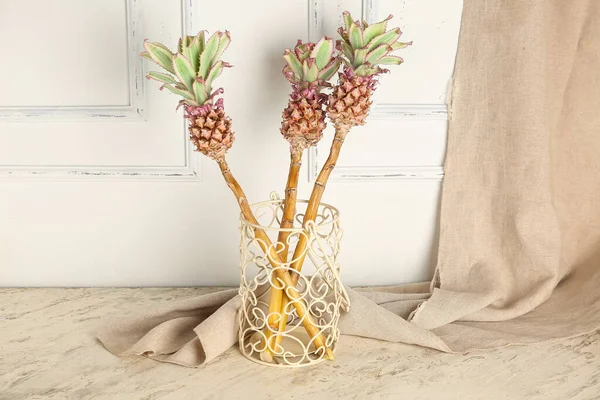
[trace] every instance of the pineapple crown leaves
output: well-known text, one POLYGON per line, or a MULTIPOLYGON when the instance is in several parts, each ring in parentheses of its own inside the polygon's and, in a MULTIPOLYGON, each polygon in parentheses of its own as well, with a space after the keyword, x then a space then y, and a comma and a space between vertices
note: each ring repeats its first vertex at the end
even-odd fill
POLYGON ((366 21, 359 22, 353 20, 349 12, 343 12, 344 26, 339 28, 338 32, 342 39, 336 45, 343 55, 342 59, 347 69, 351 70, 355 75, 364 76, 371 76, 389 71, 381 68, 380 65, 398 65, 404 62, 402 58, 391 54, 393 51, 411 46, 412 42, 400 42, 398 41, 402 33, 398 27, 387 31, 387 24, 393 15, 388 16, 385 20, 368 25, 366 21))
POLYGON ((283 56, 286 62, 282 72, 286 79, 292 83, 297 90, 302 90, 311 87, 315 88, 317 92, 323 87, 331 86, 327 81, 336 73, 339 68, 341 62, 337 54, 334 40, 325 36, 316 43, 309 42, 304 43, 299 39, 294 49, 286 49, 283 56))
POLYGON ((220 88, 213 91, 212 86, 215 80, 222 72, 224 68, 232 66, 228 63, 220 59, 229 45, 231 40, 230 33, 217 31, 206 40, 206 31, 201 31, 195 36, 186 36, 179 39, 177 53, 173 52, 161 43, 144 41, 145 50, 140 56, 155 63, 168 73, 154 72, 148 72, 147 78, 162 82, 161 91, 165 88, 184 98, 180 102, 180 106, 185 104, 195 106, 200 106, 212 102, 215 97, 224 91, 220 88))

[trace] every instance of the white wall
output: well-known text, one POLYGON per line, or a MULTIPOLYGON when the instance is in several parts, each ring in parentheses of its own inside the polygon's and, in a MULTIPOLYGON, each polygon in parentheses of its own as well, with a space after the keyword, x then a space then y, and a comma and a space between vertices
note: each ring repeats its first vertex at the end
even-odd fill
MULTIPOLYGON (((342 247, 343 279, 350 284, 388 284, 425 280, 430 276, 435 256, 437 215, 446 132, 446 89, 452 71, 461 11, 460 0, 306 0, 218 1, 102 0, 4 1, 0 4, 0 35, 6 39, 5 54, 19 54, 19 63, 0 63, 0 204, 0 286, 143 285, 235 285, 238 281, 237 207, 213 162, 191 153, 180 112, 175 113, 176 97, 157 91, 158 85, 141 79, 147 66, 137 57, 144 37, 174 45, 183 31, 230 29, 234 41, 224 57, 235 66, 222 75, 227 112, 232 116, 237 138, 228 160, 251 200, 265 200, 272 190, 283 191, 288 165, 288 146, 279 133, 280 118, 290 87, 281 74, 283 49, 294 45, 297 38, 314 40, 324 34, 334 36, 343 9, 376 20, 391 14, 414 46, 402 53, 406 62, 383 79, 369 124, 351 132, 324 199, 340 208, 345 232, 342 247), (39 37, 38 51, 22 46, 39 37)), ((300 194, 308 197, 314 175, 325 158, 332 134, 328 132, 320 147, 306 156, 300 194)))

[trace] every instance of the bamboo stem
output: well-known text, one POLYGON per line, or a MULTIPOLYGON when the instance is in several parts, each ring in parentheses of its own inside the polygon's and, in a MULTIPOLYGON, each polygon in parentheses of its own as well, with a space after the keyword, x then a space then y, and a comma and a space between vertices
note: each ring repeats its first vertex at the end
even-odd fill
MULTIPOLYGON (((277 242, 283 246, 280 252, 282 261, 286 263, 289 249, 289 246, 287 242, 290 232, 283 230, 293 227, 294 217, 296 212, 297 190, 301 164, 302 152, 297 150, 292 150, 290 154, 290 165, 285 192, 285 197, 281 225, 279 227, 283 229, 279 232, 277 242)), ((283 285, 279 284, 271 287, 268 312, 269 314, 268 322, 272 329, 277 329, 279 325, 279 314, 284 294, 284 290, 279 288, 283 285)))
MULTIPOLYGON (((300 294, 296 288, 296 284, 288 272, 276 267, 284 264, 265 231, 259 228, 255 228, 254 232, 259 244, 268 257, 269 261, 272 265, 277 278, 283 282, 285 286, 285 291, 310 337, 311 337, 317 349, 322 347, 325 352, 325 358, 332 360, 334 359, 333 352, 327 347, 324 339, 308 310, 300 294)), ((224 157, 216 160, 221 170, 223 177, 231 190, 236 197, 243 216, 252 224, 259 225, 253 214, 245 193, 237 181, 233 176, 224 157)))
MULTIPOLYGON (((297 195, 297 189, 300 172, 302 155, 302 151, 298 150, 293 150, 290 154, 290 167, 286 186, 284 206, 282 219, 281 228, 285 229, 292 228, 296 211, 297 195)), ((288 245, 286 240, 290 233, 285 231, 280 231, 278 238, 279 243, 284 244, 286 251, 283 252, 285 258, 287 258, 287 253, 288 245)))
MULTIPOLYGON (((287 182, 285 192, 285 197, 281 224, 279 228, 286 229, 292 228, 296 211, 298 182, 300 173, 302 154, 304 152, 297 150, 291 150, 290 155, 290 164, 287 182)), ((268 316, 269 314, 268 323, 271 329, 267 329, 265 333, 267 344, 267 350, 271 357, 276 347, 282 340, 282 336, 277 336, 273 346, 271 338, 275 330, 282 332, 285 328, 287 321, 282 304, 288 304, 289 300, 279 285, 272 285, 269 299, 268 316)), ((278 241, 282 246, 281 255, 282 261, 287 262, 289 247, 287 242, 290 232, 281 230, 278 236, 278 241)))
MULTIPOLYGON (((315 220, 322 197, 329 177, 336 165, 343 142, 351 126, 343 125, 337 127, 328 158, 320 172, 313 188, 306 211, 303 222, 305 229, 307 222, 315 220)), ((305 235, 301 235, 295 249, 293 256, 293 262, 290 267, 296 271, 300 271, 307 253, 306 249, 308 242, 308 237, 305 235)), ((297 273, 292 277, 294 285, 297 284, 299 277, 297 273)))

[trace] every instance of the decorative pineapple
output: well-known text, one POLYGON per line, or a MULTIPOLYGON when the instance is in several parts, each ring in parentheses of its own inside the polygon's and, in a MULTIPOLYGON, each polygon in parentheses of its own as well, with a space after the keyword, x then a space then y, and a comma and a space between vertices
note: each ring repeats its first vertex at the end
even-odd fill
POLYGON ((328 115, 336 127, 364 125, 372 102, 371 95, 377 82, 378 74, 390 72, 379 65, 400 65, 404 59, 391 54, 393 51, 404 48, 412 44, 412 42, 398 42, 401 32, 399 27, 386 32, 387 23, 392 17, 392 15, 380 22, 369 25, 365 22, 353 21, 349 12, 344 12, 343 15, 345 27, 339 27, 338 32, 343 39, 337 43, 343 55, 344 70, 339 75, 339 81, 329 99, 329 104, 327 110, 328 115))
POLYGON ((325 37, 316 43, 303 43, 299 40, 293 51, 287 48, 283 56, 287 63, 283 69, 283 74, 292 84, 293 89, 287 107, 283 112, 283 119, 281 127, 281 133, 290 143, 292 151, 302 151, 310 146, 314 146, 320 139, 325 126, 325 114, 323 107, 327 100, 327 96, 320 91, 324 88, 332 86, 327 82, 337 71, 340 65, 340 60, 334 53, 335 48, 333 39, 325 37))
POLYGON ((222 159, 226 151, 231 147, 234 140, 234 134, 231 128, 231 121, 224 111, 222 98, 215 101, 215 97, 223 92, 222 87, 213 91, 212 87, 215 79, 222 73, 223 69, 232 65, 219 59, 230 43, 230 33, 217 31, 205 42, 205 32, 201 32, 196 36, 187 36, 179 40, 178 52, 174 54, 167 48, 159 43, 145 42, 146 51, 140 55, 158 64, 169 73, 149 72, 146 77, 162 82, 161 90, 165 88, 174 93, 183 97, 179 104, 185 107, 185 116, 189 121, 189 128, 190 138, 197 150, 215 160, 222 159))

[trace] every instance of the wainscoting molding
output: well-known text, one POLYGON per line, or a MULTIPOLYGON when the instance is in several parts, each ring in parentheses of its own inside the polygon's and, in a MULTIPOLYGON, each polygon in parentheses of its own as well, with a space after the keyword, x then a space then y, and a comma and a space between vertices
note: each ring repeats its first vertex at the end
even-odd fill
MULTIPOLYGON (((142 29, 142 0, 126 0, 127 14, 129 57, 130 105, 123 107, 56 107, 28 108, 10 107, 0 108, 0 122, 20 122, 24 123, 47 119, 75 121, 105 120, 143 120, 145 73, 144 61, 139 55, 142 50, 144 37, 142 29)), ((183 166, 129 166, 109 165, 105 166, 83 165, 68 165, 64 166, 48 165, 0 165, 0 180, 37 181, 49 181, 95 180, 108 181, 119 180, 166 181, 200 181, 200 157, 193 152, 193 147, 187 138, 188 134, 185 124, 182 118, 181 132, 184 136, 185 161, 183 166)), ((182 35, 191 34, 197 32, 200 16, 198 0, 181 0, 182 35)))
POLYGON ((12 106, 0 107, 0 122, 30 122, 34 120, 73 120, 77 121, 96 120, 134 120, 143 119, 144 111, 144 83, 143 60, 139 57, 143 44, 142 19, 142 0, 125 0, 126 9, 127 27, 128 71, 129 93, 129 104, 124 106, 107 105, 97 106, 54 106, 32 107, 12 106))

